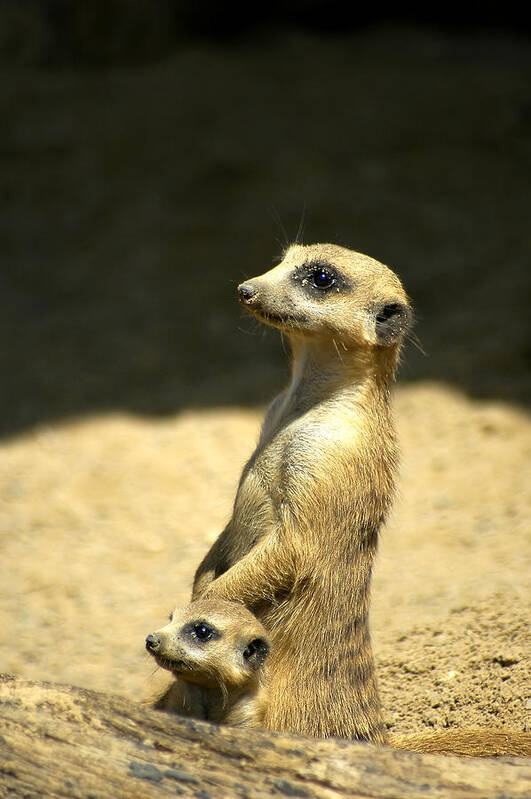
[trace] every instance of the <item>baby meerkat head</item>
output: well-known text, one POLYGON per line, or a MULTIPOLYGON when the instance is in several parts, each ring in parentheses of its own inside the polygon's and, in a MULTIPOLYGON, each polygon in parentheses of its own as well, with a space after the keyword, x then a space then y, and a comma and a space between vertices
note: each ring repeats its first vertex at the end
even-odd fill
POLYGON ((170 616, 170 623, 146 637, 146 648, 160 666, 169 670, 182 679, 204 686, 217 686, 221 683, 228 687, 242 687, 247 683, 256 682, 269 651, 269 643, 265 629, 252 613, 239 603, 216 599, 196 601, 182 608, 176 608, 170 616))
POLYGON ((346 345, 361 346, 390 347, 400 343, 411 322, 412 314, 408 299, 398 277, 386 266, 368 256, 332 244, 315 244, 310 246, 294 245, 287 250, 281 263, 261 276, 246 281, 238 287, 240 301, 262 321, 276 327, 291 336, 342 342, 346 345))

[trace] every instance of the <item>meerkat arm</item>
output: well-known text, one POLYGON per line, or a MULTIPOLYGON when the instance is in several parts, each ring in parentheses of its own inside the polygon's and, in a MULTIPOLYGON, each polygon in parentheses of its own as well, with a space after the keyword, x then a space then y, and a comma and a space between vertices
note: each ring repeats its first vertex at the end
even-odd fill
POLYGON ((273 600, 277 591, 292 587, 295 571, 293 554, 286 548, 280 545, 277 534, 271 533, 263 538, 243 557, 238 561, 227 571, 211 582, 204 595, 206 597, 217 596, 228 600, 239 601, 248 606, 264 600, 273 600), (274 569, 270 568, 274 563, 274 569))
POLYGON ((214 567, 202 571, 202 573, 197 573, 194 582, 191 599, 194 602, 203 596, 208 588, 215 579, 215 568, 214 567))
POLYGON ((196 570, 192 592, 192 601, 199 599, 205 592, 210 584, 215 580, 216 572, 219 568, 221 549, 218 538, 196 570))
POLYGON ((223 573, 228 569, 229 565, 224 554, 226 550, 226 540, 229 534, 228 528, 225 528, 218 538, 211 547, 196 570, 192 592, 192 602, 198 599, 204 594, 208 587, 215 579, 217 574, 223 573))

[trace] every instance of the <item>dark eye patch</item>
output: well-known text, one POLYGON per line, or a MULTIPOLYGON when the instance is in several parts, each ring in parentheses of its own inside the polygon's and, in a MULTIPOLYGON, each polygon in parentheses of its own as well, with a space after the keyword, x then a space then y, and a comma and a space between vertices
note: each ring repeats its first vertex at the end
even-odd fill
POLYGON ((339 291, 345 288, 346 282, 336 268, 326 261, 320 260, 312 260, 297 268, 293 275, 293 279, 297 282, 309 293, 316 298, 323 297, 332 289, 339 291))
POLYGON ((334 276, 328 269, 321 267, 317 267, 311 271, 308 278, 314 287, 323 290, 328 290, 334 285, 336 281, 334 276))
POLYGON ((204 623, 198 623, 194 625, 193 632, 196 637, 201 641, 206 641, 212 638, 213 631, 211 627, 204 623))
POLYGON ((219 632, 214 626, 207 622, 199 619, 188 624, 183 628, 182 633, 196 642, 201 644, 220 638, 221 634, 219 632))

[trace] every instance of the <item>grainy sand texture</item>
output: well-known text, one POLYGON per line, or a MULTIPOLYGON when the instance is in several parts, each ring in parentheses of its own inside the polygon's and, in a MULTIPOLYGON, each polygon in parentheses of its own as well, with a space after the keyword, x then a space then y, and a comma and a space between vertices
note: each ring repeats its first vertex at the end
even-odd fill
POLYGON ((288 362, 277 334, 241 315, 234 291, 240 279, 267 270, 281 250, 279 217, 293 239, 305 208, 305 241, 337 241, 388 263, 400 274, 417 310, 416 336, 425 352, 408 343, 393 401, 403 455, 396 503, 381 537, 373 588, 372 629, 386 718, 396 733, 454 726, 499 726, 521 730, 529 726, 529 567, 530 545, 529 202, 531 187, 531 57, 528 43, 514 34, 469 34, 390 27, 331 37, 295 33, 229 43, 190 41, 157 64, 107 69, 11 67, 0 73, 0 252, 3 311, 0 317, 0 559, 0 668, 16 674, 117 692, 143 701, 167 682, 144 651, 144 640, 177 604, 187 602, 195 568, 228 519, 240 471, 256 440, 264 407, 286 379, 288 362))

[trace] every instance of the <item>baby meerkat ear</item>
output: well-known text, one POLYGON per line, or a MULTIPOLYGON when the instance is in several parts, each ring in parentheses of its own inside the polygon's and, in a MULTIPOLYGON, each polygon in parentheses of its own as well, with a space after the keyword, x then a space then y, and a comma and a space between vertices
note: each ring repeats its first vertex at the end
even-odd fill
POLYGON ((255 638, 248 643, 243 653, 244 662, 248 663, 253 670, 259 670, 263 665, 269 652, 269 645, 265 638, 255 638))
POLYGON ((373 343, 383 346, 389 346, 393 344, 407 331, 411 324, 412 318, 412 313, 410 307, 404 302, 397 300, 392 300, 387 302, 380 302, 376 304, 371 308, 370 315, 374 332, 373 336, 369 336, 373 343))

